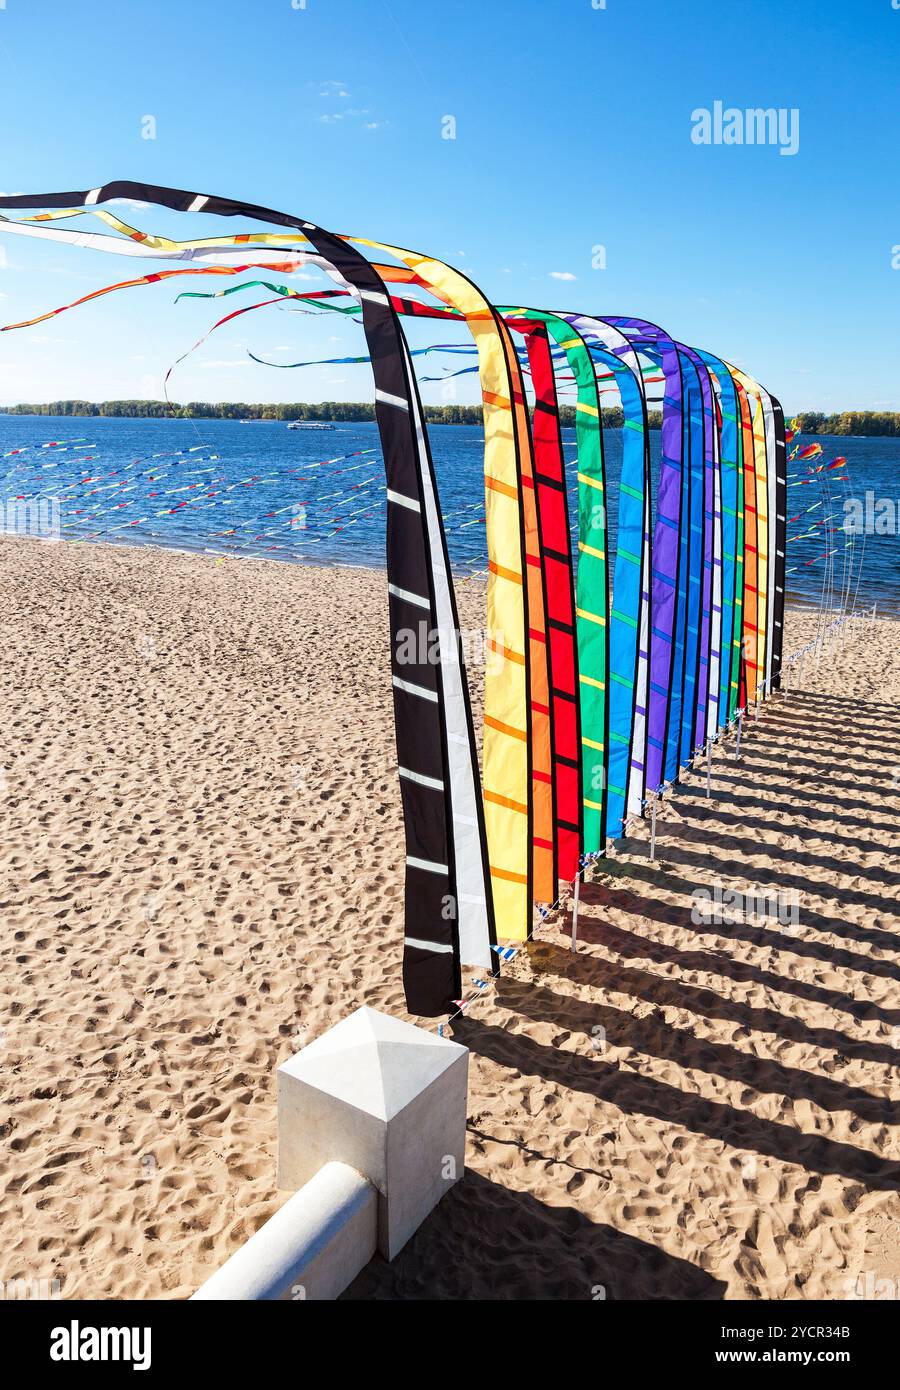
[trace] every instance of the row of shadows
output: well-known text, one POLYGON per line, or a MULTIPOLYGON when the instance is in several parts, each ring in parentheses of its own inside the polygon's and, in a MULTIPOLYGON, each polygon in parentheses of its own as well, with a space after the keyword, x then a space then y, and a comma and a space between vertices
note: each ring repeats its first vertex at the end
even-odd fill
POLYGON ((900 1180, 896 1096, 900 1057, 900 923, 897 918, 900 716, 896 706, 803 691, 778 701, 745 730, 743 758, 720 748, 714 761, 711 800, 706 798, 705 769, 687 779, 660 812, 656 863, 649 862, 645 827, 583 888, 577 955, 569 950, 570 915, 561 915, 452 1032, 471 1052, 469 1169, 393 1265, 375 1261, 346 1297, 694 1299, 840 1296, 840 1276, 865 1250, 867 1213, 896 1203, 900 1180), (699 919, 694 893, 719 884, 726 888, 759 887, 797 896, 799 923, 763 918, 728 925, 699 919))

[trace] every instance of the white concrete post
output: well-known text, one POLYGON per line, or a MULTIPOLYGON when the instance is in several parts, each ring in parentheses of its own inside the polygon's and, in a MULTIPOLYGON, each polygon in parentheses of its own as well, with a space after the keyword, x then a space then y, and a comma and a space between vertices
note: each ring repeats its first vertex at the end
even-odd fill
POLYGON ((364 1006, 314 1041, 278 1069, 279 1187, 300 1189, 192 1296, 199 1300, 320 1300, 337 1298, 378 1250, 392 1260, 448 1189, 463 1176, 466 1138, 468 1049, 364 1006))
POLYGON ((317 1301, 337 1299, 375 1254, 377 1235, 377 1190, 362 1174, 342 1163, 328 1163, 206 1281, 192 1298, 201 1301, 317 1301))
POLYGON ((463 1176, 466 1134, 468 1050, 458 1044, 363 1006, 278 1068, 278 1186, 294 1189, 309 1181, 326 1162, 338 1161, 363 1173, 378 1191, 378 1250, 392 1260, 444 1194, 463 1176))

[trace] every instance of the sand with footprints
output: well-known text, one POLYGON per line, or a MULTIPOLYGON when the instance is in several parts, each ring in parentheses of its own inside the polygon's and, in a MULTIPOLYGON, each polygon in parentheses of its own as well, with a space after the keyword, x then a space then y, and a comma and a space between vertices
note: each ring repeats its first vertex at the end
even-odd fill
MULTIPOLYGON (((56 1280, 61 1297, 185 1298, 276 1209, 274 1067, 362 1002, 401 1016, 402 835, 392 725, 384 574, 121 548, 0 541, 4 709, 0 914, 0 1279, 56 1280)), ((704 767, 689 775, 659 809, 655 860, 642 822, 583 887, 577 955, 569 949, 569 900, 451 1032, 471 1049, 468 1171, 391 1266, 376 1259, 345 1298, 840 1298, 899 1286, 900 921, 897 914, 900 807, 900 647, 897 624, 885 618, 868 631, 861 622, 745 728, 741 761, 731 740, 714 752, 709 799, 704 767), (760 894, 761 912, 728 913, 735 894, 760 894)), ((475 632, 483 621, 484 588, 474 580, 459 588, 462 625, 475 632)), ((814 615, 789 614, 788 651, 812 635, 814 615)))

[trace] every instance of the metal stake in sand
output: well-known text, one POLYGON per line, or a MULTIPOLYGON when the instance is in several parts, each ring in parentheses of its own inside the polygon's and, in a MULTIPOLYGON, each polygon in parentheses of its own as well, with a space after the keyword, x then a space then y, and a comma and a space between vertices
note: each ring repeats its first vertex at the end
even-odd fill
POLYGON ((711 794, 711 758, 712 740, 708 739, 706 747, 706 798, 710 800, 711 794))
POLYGON ((735 750, 735 759, 740 761, 741 757, 742 726, 743 714, 743 710, 739 710, 737 714, 737 726, 735 750))
POLYGON ((582 871, 581 867, 579 866, 574 885, 573 907, 572 916, 571 949, 572 953, 577 952, 577 939, 578 917, 582 871))
POLYGON ((650 862, 655 862, 656 838, 657 810, 658 797, 656 793, 651 793, 651 818, 650 849, 649 856, 650 862))

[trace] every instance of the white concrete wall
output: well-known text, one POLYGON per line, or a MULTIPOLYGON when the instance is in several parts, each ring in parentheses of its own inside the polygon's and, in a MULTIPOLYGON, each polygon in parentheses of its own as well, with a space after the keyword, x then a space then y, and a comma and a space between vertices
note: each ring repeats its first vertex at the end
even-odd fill
POLYGON ((362 1174, 345 1164, 332 1161, 323 1167, 192 1296, 198 1300, 257 1301, 334 1300, 367 1264, 377 1248, 377 1190, 362 1174))

